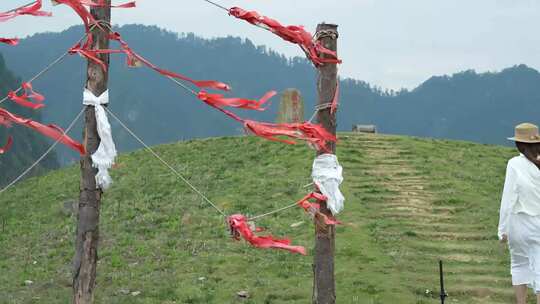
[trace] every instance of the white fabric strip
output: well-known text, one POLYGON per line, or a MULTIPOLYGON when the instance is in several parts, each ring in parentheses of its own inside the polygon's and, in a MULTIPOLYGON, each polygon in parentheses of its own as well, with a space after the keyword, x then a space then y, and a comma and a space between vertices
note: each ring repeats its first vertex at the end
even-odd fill
POLYGON ((339 188, 340 184, 343 182, 342 167, 340 166, 336 155, 330 154, 323 154, 314 159, 312 177, 314 182, 318 187, 322 194, 328 198, 327 205, 334 215, 338 214, 344 207, 344 201, 345 199, 339 188))
POLYGON ((83 104, 89 106, 94 106, 97 124, 97 131, 101 141, 99 146, 95 153, 92 156, 93 166, 97 168, 98 172, 96 176, 96 181, 98 188, 105 190, 109 188, 112 183, 112 179, 109 174, 108 169, 110 169, 114 163, 117 152, 113 141, 110 123, 109 123, 107 115, 103 106, 109 102, 109 95, 108 90, 103 93, 97 98, 92 92, 85 88, 83 95, 83 104))

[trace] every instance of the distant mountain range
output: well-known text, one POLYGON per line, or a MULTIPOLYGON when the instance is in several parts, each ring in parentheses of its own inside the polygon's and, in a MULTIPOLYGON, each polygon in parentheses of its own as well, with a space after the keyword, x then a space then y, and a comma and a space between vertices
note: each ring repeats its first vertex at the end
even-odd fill
MULTIPOLYGON (((431 137, 469 140, 482 143, 504 144, 514 125, 522 121, 540 122, 540 72, 523 65, 517 65, 499 72, 481 73, 466 71, 447 76, 433 76, 414 90, 386 91, 359 80, 341 79, 341 107, 339 113, 339 130, 350 130, 353 124, 376 124, 381 132, 431 137)), ((232 84, 234 96, 255 98, 272 89, 281 91, 287 88, 296 88, 302 91, 306 101, 306 117, 310 117, 316 98, 316 72, 309 62, 301 58, 289 59, 262 46, 256 46, 248 40, 235 37, 204 39, 192 34, 176 34, 158 28, 139 25, 127 25, 117 29, 135 50, 161 67, 182 73, 197 79, 216 79, 232 84)), ((123 55, 113 55, 110 80, 111 108, 151 145, 185 139, 236 134, 241 132, 242 127, 180 89, 168 80, 147 69, 127 69, 123 55)), ((43 120, 65 126, 78 112, 81 106, 86 64, 79 56, 72 56, 33 84, 36 90, 47 96, 47 107, 41 110, 43 120)), ((18 47, 0 47, 9 69, 25 80, 75 43, 83 34, 83 27, 73 27, 63 32, 37 34, 23 40, 18 47)), ((118 147, 123 151, 139 148, 138 144, 112 122, 118 147)), ((260 120, 275 121, 279 98, 275 98, 273 107, 262 113, 256 113, 243 111, 238 114, 260 120)), ((66 150, 59 150, 60 159, 63 164, 78 159, 76 154, 66 150)), ((80 126, 72 136, 80 137, 80 126)))

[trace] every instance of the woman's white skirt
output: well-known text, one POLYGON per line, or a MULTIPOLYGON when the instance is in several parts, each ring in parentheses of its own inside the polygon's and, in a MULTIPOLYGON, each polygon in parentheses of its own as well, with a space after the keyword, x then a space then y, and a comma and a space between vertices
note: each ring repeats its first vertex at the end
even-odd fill
POLYGON ((511 272, 513 285, 521 285, 525 284, 534 289, 535 293, 540 294, 540 216, 532 216, 522 213, 511 214, 509 218, 509 222, 508 241, 511 258, 511 272))

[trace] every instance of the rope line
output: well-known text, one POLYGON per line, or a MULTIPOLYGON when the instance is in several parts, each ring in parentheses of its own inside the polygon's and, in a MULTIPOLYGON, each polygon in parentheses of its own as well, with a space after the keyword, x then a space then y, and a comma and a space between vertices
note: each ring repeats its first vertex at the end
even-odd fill
POLYGON ((323 109, 331 108, 332 104, 331 102, 329 103, 325 103, 316 105, 315 108, 318 111, 325 110, 323 109))
POLYGON ((221 214, 222 216, 227 217, 227 214, 223 211, 197 188, 191 183, 181 174, 173 167, 162 158, 149 146, 139 137, 126 125, 113 113, 111 111, 108 107, 104 107, 107 112, 136 140, 142 145, 157 159, 172 172, 192 189, 196 193, 221 214))
POLYGON ((14 8, 3 13, 5 14, 14 12, 18 10, 29 6, 35 3, 35 1, 31 1, 33 2, 30 2, 24 5, 20 6, 16 8, 14 8))
POLYGON ((229 9, 215 2, 208 0, 202 0, 207 2, 215 6, 228 12, 229 12, 229 9))
POLYGON ((198 93, 191 88, 173 77, 169 76, 165 76, 182 88, 196 96, 198 96, 198 93))
MULTIPOLYGON (((69 50, 68 50, 59 57, 52 62, 39 72, 27 81, 28 82, 30 83, 34 81, 42 76, 56 65, 58 64, 69 55, 69 50)), ((6 96, 0 100, 0 104, 8 100, 9 96, 6 96)), ((76 44, 80 42, 87 37, 86 33, 83 37, 78 40, 75 44, 76 44)), ((15 93, 19 93, 22 89, 22 87, 18 87, 14 92, 15 93)))
MULTIPOLYGON (((209 204, 224 217, 227 217, 227 214, 223 211, 213 202, 196 187, 191 183, 171 165, 167 162, 161 157, 148 145, 138 136, 122 121, 107 107, 104 107, 107 112, 127 131, 130 135, 142 145, 157 159, 166 167, 185 183, 196 193, 205 201, 209 204)), ((255 220, 290 209, 298 205, 295 203, 290 205, 259 215, 249 218, 249 220, 255 220)), ((191 90, 183 84, 175 79, 171 77, 169 78, 183 87, 187 90, 191 90)))
POLYGON ((0 195, 1 194, 6 191, 14 185, 25 176, 43 160, 58 144, 67 134, 73 127, 77 121, 78 121, 84 111, 84 107, 69 125, 63 132, 61 136, 38 158, 32 165, 25 170, 16 178, 0 191, 0 195))
MULTIPOLYGON (((213 5, 221 9, 226 11, 228 14, 230 13, 230 9, 223 6, 213 1, 207 0, 202 0, 213 5)), ((266 30, 270 32, 272 32, 269 28, 260 24, 251 24, 262 29, 266 30)), ((305 53, 307 54, 306 50, 305 50, 302 48, 305 53)))
POLYGON ((282 212, 297 206, 297 202, 293 204, 289 205, 263 214, 252 217, 251 217, 247 220, 252 221, 271 215, 281 212, 282 212))
POLYGON ((315 118, 317 114, 319 111, 320 110, 316 109, 315 110, 312 116, 311 117, 308 121, 309 123, 313 123, 312 122, 315 118))

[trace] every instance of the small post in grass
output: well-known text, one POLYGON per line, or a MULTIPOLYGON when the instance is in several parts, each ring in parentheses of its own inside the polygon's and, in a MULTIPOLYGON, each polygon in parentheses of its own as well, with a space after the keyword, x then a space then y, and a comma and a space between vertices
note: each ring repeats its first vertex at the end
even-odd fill
POLYGON ((441 259, 439 262, 440 281, 440 295, 441 303, 444 304, 445 302, 445 300, 448 296, 445 290, 444 283, 444 277, 443 266, 443 262, 441 259))

